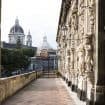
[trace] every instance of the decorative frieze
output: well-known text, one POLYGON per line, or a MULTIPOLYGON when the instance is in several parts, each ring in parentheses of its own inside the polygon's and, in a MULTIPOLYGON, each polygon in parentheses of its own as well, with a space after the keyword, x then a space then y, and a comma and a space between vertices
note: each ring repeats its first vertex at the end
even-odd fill
MULTIPOLYGON (((61 43, 61 44, 63 47, 63 53, 59 53, 61 54, 62 62, 63 69, 62 74, 64 76, 63 72, 66 71, 67 74, 72 87, 77 87, 77 91, 82 99, 84 99, 83 96, 88 100, 91 101, 95 101, 95 98, 97 98, 97 95, 95 95, 95 93, 98 94, 99 98, 101 93, 105 93, 105 87, 102 85, 105 83, 103 80, 105 72, 103 71, 104 65, 105 64, 97 61, 96 60, 96 59, 105 61, 104 56, 102 52, 103 51, 104 53, 104 44, 105 40, 104 37, 105 29, 103 32, 104 22, 104 6, 105 2, 103 1, 105 0, 99 0, 99 1, 99 5, 102 5, 103 7, 103 8, 99 7, 98 9, 100 9, 97 13, 100 12, 100 16, 101 15, 103 16, 101 19, 99 15, 96 21, 96 7, 98 5, 96 2, 96 0, 66 0, 65 2, 70 1, 69 2, 70 4, 69 8, 66 8, 67 9, 65 19, 63 16, 59 17, 63 19, 62 25, 60 22, 59 25, 66 26, 66 28, 62 29, 61 27, 58 31, 61 36, 59 40, 61 40, 60 42, 58 40, 58 44, 61 43), (96 54, 98 55, 99 53, 100 58, 97 57, 96 54), (103 86, 97 87, 98 84, 103 86), (97 20, 101 24, 96 23, 97 20), (99 67, 95 65, 98 64, 99 62, 99 67), (99 31, 96 30, 100 30, 99 33, 95 33, 99 31), (99 51, 95 48, 98 48, 99 46, 99 51), (100 4, 102 2, 104 2, 103 4, 100 4), (63 38, 63 36, 65 40, 62 40, 63 38), (100 71, 98 70, 100 67, 100 71), (100 26, 100 27, 97 26, 101 25, 100 26), (97 73, 98 71, 99 73, 99 74, 97 73), (103 13, 102 15, 101 12, 103 13), (66 42, 66 47, 65 45, 66 42), (102 34, 102 38, 101 36, 102 34), (102 79, 102 83, 101 81, 102 79)), ((64 9, 61 11, 63 15, 65 13, 64 9)), ((67 4, 65 3, 65 6, 62 7, 65 8, 67 4)), ((60 49, 62 48, 61 46, 60 49)))

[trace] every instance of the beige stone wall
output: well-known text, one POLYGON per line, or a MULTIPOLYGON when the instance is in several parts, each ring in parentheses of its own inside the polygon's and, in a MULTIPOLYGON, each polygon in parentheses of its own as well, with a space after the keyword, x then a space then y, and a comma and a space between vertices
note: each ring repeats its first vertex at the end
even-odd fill
POLYGON ((38 71, 36 74, 36 72, 32 72, 19 75, 13 76, 6 78, 1 78, 0 81, 0 103, 6 99, 7 97, 11 96, 19 90, 29 83, 33 80, 40 76, 42 73, 42 71, 38 71))

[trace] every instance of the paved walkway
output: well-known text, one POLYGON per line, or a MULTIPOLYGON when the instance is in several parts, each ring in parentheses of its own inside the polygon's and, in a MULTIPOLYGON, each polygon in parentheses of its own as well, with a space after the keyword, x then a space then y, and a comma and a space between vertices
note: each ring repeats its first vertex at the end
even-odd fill
POLYGON ((62 82, 62 79, 58 78, 41 78, 39 79, 35 81, 34 81, 26 87, 13 96, 6 100, 2 105, 75 105, 73 100, 70 96, 62 82))

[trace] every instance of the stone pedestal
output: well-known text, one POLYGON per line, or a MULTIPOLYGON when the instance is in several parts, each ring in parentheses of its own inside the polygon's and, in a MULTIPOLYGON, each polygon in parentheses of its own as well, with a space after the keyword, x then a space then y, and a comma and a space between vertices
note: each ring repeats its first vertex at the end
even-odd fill
POLYGON ((71 81, 68 81, 68 86, 71 86, 71 81))
POLYGON ((71 90, 74 91, 75 91, 75 85, 73 83, 71 86, 71 90))
MULTIPOLYGON (((94 77, 94 72, 92 71, 88 72, 85 72, 86 78, 86 95, 87 105, 90 103, 91 103, 94 101, 94 97, 95 89, 94 91, 95 86, 94 88, 95 81, 93 80, 95 80, 94 77)), ((90 105, 91 105, 92 104, 90 104, 90 105)))
POLYGON ((97 86, 96 88, 92 88, 91 92, 90 99, 88 97, 86 101, 86 105, 105 105, 105 86, 97 86), (96 90, 95 90, 96 89, 96 90), (96 92, 95 92, 96 91, 96 92))
POLYGON ((78 86, 77 91, 77 95, 80 100, 82 99, 82 90, 83 82, 83 78, 84 77, 80 76, 78 78, 78 86))
POLYGON ((105 86, 96 86, 96 90, 95 99, 95 105, 105 105, 105 86))
POLYGON ((66 83, 68 83, 68 79, 67 78, 65 79, 66 83))
POLYGON ((67 82, 68 86, 71 86, 71 77, 69 72, 68 77, 68 81, 67 82))
POLYGON ((87 83, 85 78, 83 77, 85 76, 79 76, 78 79, 78 84, 77 91, 77 95, 80 100, 85 101, 86 99, 86 95, 87 87, 86 89, 87 84, 86 86, 87 83))
POLYGON ((74 91, 77 92, 78 82, 78 77, 76 75, 75 80, 74 87, 74 91))
POLYGON ((75 91, 75 77, 72 76, 72 78, 71 89, 73 91, 75 91))
POLYGON ((73 84, 71 84, 71 90, 75 92, 77 92, 77 85, 73 84))
POLYGON ((66 78, 63 76, 62 77, 65 82, 65 80, 66 78))
POLYGON ((83 98, 81 98, 82 96, 82 90, 78 88, 77 89, 77 95, 80 100, 83 98))
POLYGON ((81 99, 83 101, 87 100, 86 99, 87 87, 87 82, 85 77, 83 80, 83 81, 82 93, 80 94, 82 94, 81 99))
POLYGON ((90 92, 90 100, 87 96, 86 101, 86 105, 94 105, 94 98, 95 94, 94 96, 95 90, 93 87, 90 92))

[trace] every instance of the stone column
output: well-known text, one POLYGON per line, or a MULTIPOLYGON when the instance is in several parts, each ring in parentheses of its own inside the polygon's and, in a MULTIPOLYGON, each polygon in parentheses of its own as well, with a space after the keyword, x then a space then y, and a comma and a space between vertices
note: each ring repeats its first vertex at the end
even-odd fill
POLYGON ((83 95, 84 91, 83 93, 84 85, 84 75, 85 67, 84 69, 85 59, 84 61, 85 56, 83 42, 84 31, 86 30, 86 22, 85 21, 86 17, 85 14, 86 16, 85 11, 85 1, 87 0, 78 0, 78 35, 79 33, 78 38, 79 38, 78 42, 78 46, 76 50, 77 50, 77 64, 78 68, 77 66, 78 74, 78 84, 77 91, 77 95, 81 101, 83 99, 83 95))
POLYGON ((97 9, 96 14, 97 19, 96 28, 97 26, 96 33, 96 38, 97 42, 96 46, 97 44, 96 48, 97 46, 96 53, 96 58, 97 56, 96 61, 97 61, 96 64, 97 66, 95 76, 95 94, 94 103, 95 101, 94 105, 105 105, 105 0, 96 0, 97 6, 96 5, 97 9))
POLYGON ((71 61, 71 54, 70 50, 71 44, 70 45, 71 41, 71 30, 70 32, 71 27, 69 25, 68 28, 67 40, 68 44, 67 42, 67 50, 68 48, 67 53, 68 59, 67 57, 68 61, 67 60, 68 64, 68 86, 71 86, 71 67, 70 69, 71 61))
MULTIPOLYGON (((0 37, 1 35, 1 0, 0 1, 0 37)), ((1 71, 2 73, 1 68, 1 63, 0 65, 0 78, 1 76, 1 71)), ((1 46, 1 36, 0 38, 0 48, 1 46)), ((1 49, 0 51, 0 57, 1 55, 1 49)), ((1 58, 0 61, 1 62, 1 58)))
POLYGON ((70 66, 71 70, 71 77, 72 81, 71 79, 72 85, 71 86, 71 90, 74 91, 74 80, 75 82, 74 78, 75 80, 74 76, 75 72, 74 71, 74 48, 72 46, 70 50, 71 50, 71 59, 70 64, 71 62, 71 68, 70 66))

